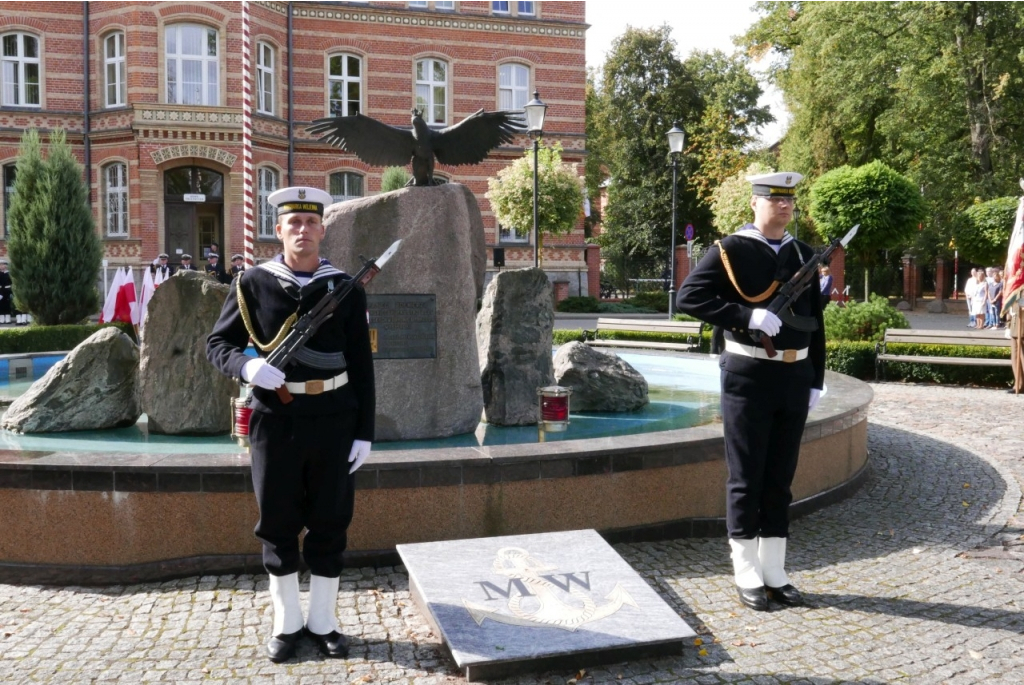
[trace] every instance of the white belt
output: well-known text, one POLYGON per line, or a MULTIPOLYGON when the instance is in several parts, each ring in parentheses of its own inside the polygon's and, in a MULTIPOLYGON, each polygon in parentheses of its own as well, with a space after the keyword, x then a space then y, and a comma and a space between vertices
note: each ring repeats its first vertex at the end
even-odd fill
POLYGON ((777 353, 775 357, 769 357, 766 350, 761 347, 750 345, 746 345, 730 340, 725 340, 725 350, 731 353, 754 358, 791 363, 805 359, 808 355, 808 348, 780 350, 776 350, 777 353))
POLYGON ((334 390, 347 384, 348 380, 347 371, 329 379, 324 379, 312 380, 304 382, 286 382, 284 387, 292 394, 303 394, 316 395, 334 390))

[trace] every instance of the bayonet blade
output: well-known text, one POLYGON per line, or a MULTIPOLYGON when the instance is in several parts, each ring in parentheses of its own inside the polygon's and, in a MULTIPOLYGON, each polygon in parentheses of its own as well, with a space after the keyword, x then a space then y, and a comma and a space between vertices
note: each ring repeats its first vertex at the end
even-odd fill
POLYGON ((382 268, 386 263, 398 250, 401 244, 402 240, 400 239, 394 242, 375 262, 375 263, 378 268, 382 268))
POLYGON ((857 224, 849 230, 849 231, 840 241, 841 245, 845 248, 857 233, 859 228, 859 224, 857 224))

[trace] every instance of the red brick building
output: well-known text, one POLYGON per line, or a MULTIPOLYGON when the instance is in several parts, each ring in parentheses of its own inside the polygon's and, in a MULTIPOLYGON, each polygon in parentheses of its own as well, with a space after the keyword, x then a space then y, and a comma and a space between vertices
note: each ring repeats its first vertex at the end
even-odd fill
MULTIPOLYGON (((201 264, 213 241, 227 254, 243 251, 242 2, 4 2, 0 11, 0 165, 4 183, 0 253, 6 253, 6 219, 21 131, 36 127, 42 134, 62 126, 89 175, 90 199, 109 265, 147 265, 159 252, 169 252, 172 264, 188 252, 201 264)), ((300 184, 324 188, 339 200, 379 192, 382 171, 314 140, 304 129, 315 118, 360 112, 392 125, 408 127, 411 108, 424 108, 429 124, 453 125, 478 109, 520 108, 536 89, 548 106, 544 142, 561 142, 567 163, 581 163, 584 155, 585 30, 583 2, 249 2, 253 93, 253 157, 257 198, 256 257, 266 259, 279 252, 265 198, 274 188, 300 184)), ((467 185, 479 199, 489 248, 503 247, 507 268, 533 265, 532 238, 498 228, 484 195, 488 179, 533 144, 525 135, 475 167, 437 167, 437 176, 467 185)), ((543 265, 563 293, 587 292, 588 278, 581 219, 576 231, 544 240, 543 265)))

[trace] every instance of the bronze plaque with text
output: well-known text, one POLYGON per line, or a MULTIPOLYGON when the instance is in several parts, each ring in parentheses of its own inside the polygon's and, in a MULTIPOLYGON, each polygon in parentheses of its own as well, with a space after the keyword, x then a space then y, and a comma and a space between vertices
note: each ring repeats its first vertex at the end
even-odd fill
POLYGON ((374 341, 373 359, 397 359, 436 358, 436 295, 397 294, 373 295, 367 294, 371 337, 374 341))

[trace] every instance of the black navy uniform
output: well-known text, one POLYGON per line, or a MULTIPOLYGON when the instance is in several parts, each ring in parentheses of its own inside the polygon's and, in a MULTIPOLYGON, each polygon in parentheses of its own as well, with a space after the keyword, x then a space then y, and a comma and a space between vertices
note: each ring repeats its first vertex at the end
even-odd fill
POLYGON ((11 277, 9 271, 0 271, 0 316, 8 316, 15 312, 13 310, 13 290, 11 277))
POLYGON ((807 350, 806 358, 791 363, 762 359, 720 349, 734 345, 757 346, 747 329, 753 308, 766 308, 774 295, 764 296, 773 283, 783 284, 814 254, 811 247, 784 234, 778 255, 765 237, 750 223, 709 250, 682 285, 677 295, 677 310, 713 324, 721 374, 721 401, 729 479, 727 485, 727 521, 729 538, 742 540, 788 536, 788 508, 792 500, 791 488, 807 413, 811 388, 822 389, 825 369, 825 342, 819 286, 815 281, 792 306, 793 314, 816 318, 818 326, 815 332, 801 332, 784 325, 772 341, 781 357, 783 350, 807 350))
MULTIPOLYGON (((264 563, 269 573, 282 577, 299 570, 298 538, 304 526, 308 530, 301 554, 315 576, 337 577, 342 569, 342 555, 347 543, 347 529, 353 515, 354 476, 350 474, 348 458, 354 440, 374 440, 375 391, 365 292, 358 284, 329 319, 316 332, 296 362, 285 369, 288 383, 332 378, 347 371, 348 383, 339 388, 319 394, 295 394, 292 402, 284 405, 274 391, 256 387, 253 391, 250 437, 253 484, 261 515, 255 533, 264 545, 264 563)), ((272 261, 246 271, 234 279, 220 317, 207 341, 208 359, 224 374, 239 379, 243 365, 252 358, 243 354, 250 337, 240 309, 236 290, 241 288, 260 356, 269 354, 258 347, 273 340, 291 314, 302 315, 316 305, 328 291, 351 279, 322 258, 318 269, 303 287, 280 255, 272 261)))

